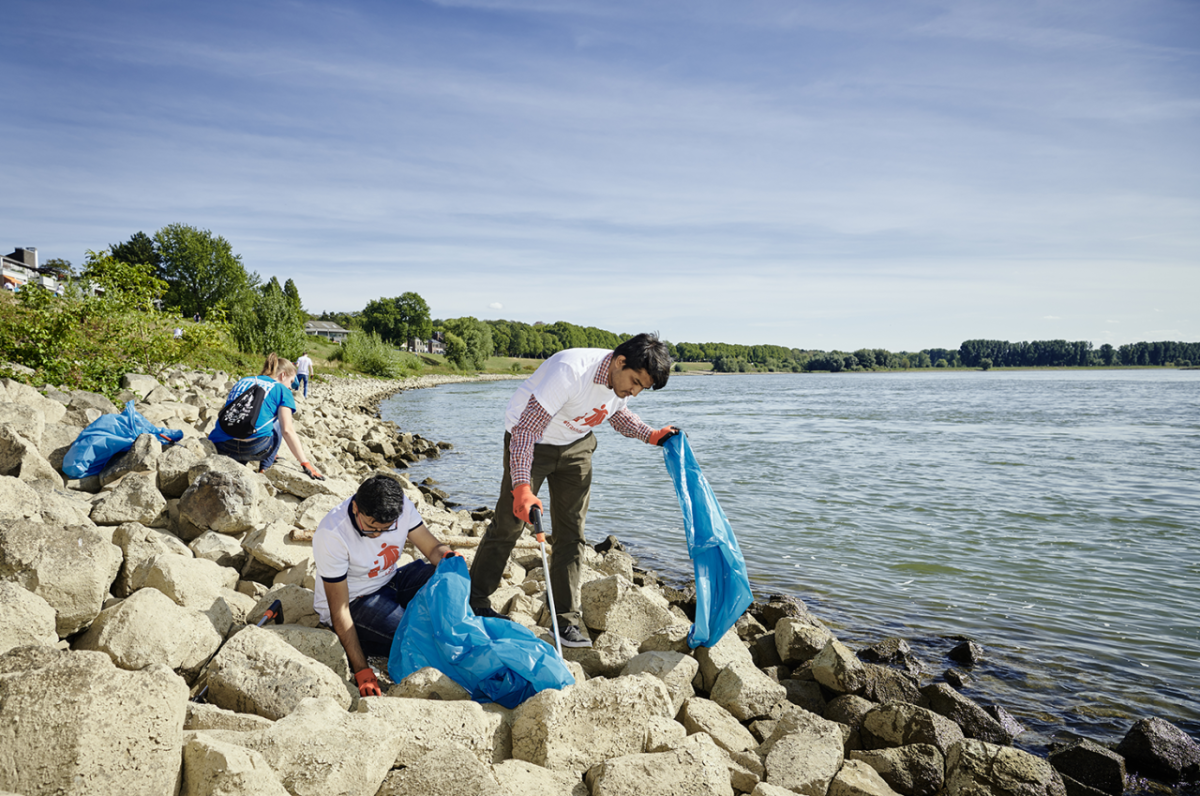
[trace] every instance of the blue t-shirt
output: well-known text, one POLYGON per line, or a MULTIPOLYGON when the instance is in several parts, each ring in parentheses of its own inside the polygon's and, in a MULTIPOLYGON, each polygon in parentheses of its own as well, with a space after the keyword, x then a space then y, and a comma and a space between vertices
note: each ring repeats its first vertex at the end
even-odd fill
MULTIPOLYGON (((240 379, 234 386, 227 398, 226 405, 248 389, 257 381, 262 383, 268 390, 255 423, 256 431, 249 439, 256 439, 272 435, 279 407, 284 405, 295 413, 296 407, 292 392, 282 384, 267 376, 257 376, 240 379)), ((218 423, 208 437, 215 444, 233 439, 221 427, 218 423)))

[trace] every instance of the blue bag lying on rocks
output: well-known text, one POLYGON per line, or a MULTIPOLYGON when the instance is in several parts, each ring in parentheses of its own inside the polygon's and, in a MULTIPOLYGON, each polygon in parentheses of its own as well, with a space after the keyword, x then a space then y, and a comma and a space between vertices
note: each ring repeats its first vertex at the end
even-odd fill
POLYGON ((470 581, 465 559, 458 556, 442 560, 433 576, 417 593, 408 605, 395 634, 388 662, 389 676, 397 683, 422 667, 436 668, 467 690, 478 703, 494 702, 512 709, 539 691, 549 688, 559 689, 575 683, 573 677, 552 646, 540 640, 523 625, 504 619, 476 616, 468 606, 470 581))
POLYGON ((103 415, 85 428, 72 444, 63 460, 63 471, 71 480, 99 474, 113 457, 131 448, 139 435, 151 433, 167 444, 180 441, 184 432, 154 426, 134 409, 135 401, 129 400, 122 413, 103 415))
POLYGON ((686 435, 679 433, 663 441, 665 463, 673 481, 683 516, 689 554, 693 561, 696 595, 696 617, 688 636, 688 643, 691 648, 710 646, 718 642, 750 605, 753 599, 744 559, 732 529, 690 448, 686 435))

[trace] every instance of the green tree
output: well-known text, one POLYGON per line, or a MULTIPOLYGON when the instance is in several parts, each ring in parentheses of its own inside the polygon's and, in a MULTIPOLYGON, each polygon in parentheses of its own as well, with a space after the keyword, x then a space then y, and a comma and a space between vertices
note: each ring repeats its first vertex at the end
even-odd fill
POLYGON ((304 331, 305 315, 298 309, 299 299, 298 293, 293 298, 280 286, 277 278, 273 277, 260 288, 251 290, 240 300, 233 303, 230 314, 230 324, 233 337, 240 350, 249 353, 266 354, 276 352, 286 357, 295 358, 307 348, 307 337, 304 331))
POLYGON ((131 264, 146 264, 158 269, 161 264, 161 259, 154 240, 140 230, 126 242, 110 246, 111 255, 114 259, 131 264))
POLYGON ((981 370, 986 371, 991 369, 993 365, 993 361, 989 358, 984 358, 980 359, 979 366, 981 370))
POLYGON ((416 339, 428 341, 432 334, 432 325, 429 306, 419 294, 409 291, 394 299, 396 309, 400 319, 407 329, 403 343, 411 350, 411 340, 416 339))
POLYGON ((460 318, 447 320, 442 324, 446 334, 447 359, 463 370, 484 368, 493 349, 490 326, 472 317, 468 316, 460 318), (452 342, 452 337, 459 339, 452 342))
POLYGON ((258 285, 258 276, 247 272, 239 255, 234 254, 228 241, 210 232, 181 224, 171 224, 159 230, 154 237, 160 257, 160 275, 169 286, 164 300, 171 306, 178 307, 185 317, 198 313, 204 315, 217 308, 227 309, 240 302, 247 300, 247 291, 258 285))
POLYGON ((75 276, 74 270, 70 261, 62 258, 50 258, 41 267, 42 271, 50 274, 60 281, 69 280, 75 276))
POLYGON ((396 346, 403 346, 407 344, 408 332, 408 327, 398 306, 396 298, 380 298, 369 301, 361 314, 362 329, 369 334, 378 335, 383 341, 396 346))

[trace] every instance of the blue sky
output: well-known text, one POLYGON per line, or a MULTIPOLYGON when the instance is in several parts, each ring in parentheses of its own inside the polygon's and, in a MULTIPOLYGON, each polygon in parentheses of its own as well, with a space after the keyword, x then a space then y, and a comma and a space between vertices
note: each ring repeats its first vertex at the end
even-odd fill
POLYGON ((8 0, 2 13, 0 149, 6 188, 0 196, 0 247, 37 246, 41 256, 82 262, 84 254, 178 221, 226 237, 251 271, 295 281, 309 311, 361 309, 369 299, 416 290, 437 316, 571 322, 631 333, 656 329, 671 341, 761 343, 820 349, 956 347, 964 338, 1200 341, 1200 4, 1154 0, 919 2, 658 2, 651 0, 444 0, 437 2, 93 2, 8 0))

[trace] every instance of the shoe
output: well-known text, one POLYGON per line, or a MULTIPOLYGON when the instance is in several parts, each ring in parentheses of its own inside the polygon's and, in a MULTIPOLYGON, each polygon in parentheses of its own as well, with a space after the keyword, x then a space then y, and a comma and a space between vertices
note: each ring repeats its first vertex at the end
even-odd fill
POLYGON ((559 629, 559 639, 563 647, 584 648, 588 648, 592 647, 592 641, 577 628, 573 625, 569 624, 562 624, 559 629))
POLYGON ((486 601, 477 605, 473 604, 470 606, 475 615, 481 617, 502 619, 512 621, 510 617, 495 611, 486 601))

